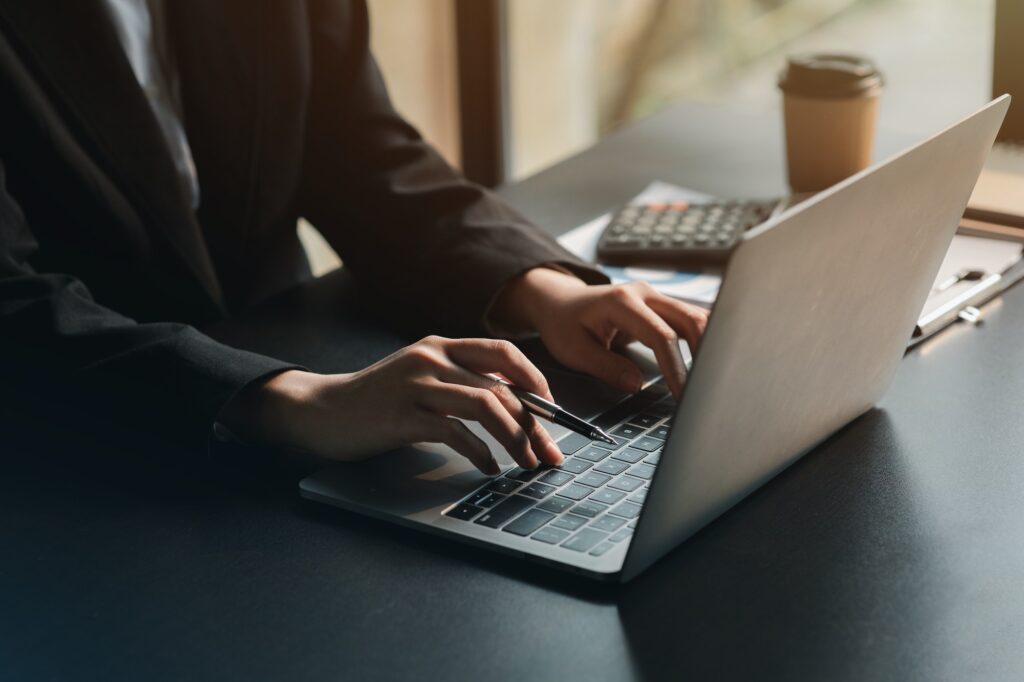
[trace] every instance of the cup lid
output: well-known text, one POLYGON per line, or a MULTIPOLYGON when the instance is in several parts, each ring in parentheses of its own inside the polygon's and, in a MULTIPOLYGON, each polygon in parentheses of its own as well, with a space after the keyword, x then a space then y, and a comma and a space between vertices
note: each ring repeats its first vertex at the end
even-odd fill
POLYGON ((832 98, 853 97, 881 87, 883 83, 882 75, 871 61, 866 58, 853 55, 833 54, 809 54, 788 57, 787 66, 780 75, 778 86, 786 93, 813 97, 832 98))

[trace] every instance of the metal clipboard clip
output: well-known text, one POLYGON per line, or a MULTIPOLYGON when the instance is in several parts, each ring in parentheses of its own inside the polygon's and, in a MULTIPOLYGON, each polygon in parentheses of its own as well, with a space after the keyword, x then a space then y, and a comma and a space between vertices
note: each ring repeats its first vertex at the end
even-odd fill
POLYGON ((975 325, 980 323, 982 316, 980 306, 1000 293, 1006 286, 1002 286, 1005 274, 995 273, 985 277, 963 292, 919 319, 912 336, 912 342, 926 338, 948 325, 958 320, 962 320, 975 325))

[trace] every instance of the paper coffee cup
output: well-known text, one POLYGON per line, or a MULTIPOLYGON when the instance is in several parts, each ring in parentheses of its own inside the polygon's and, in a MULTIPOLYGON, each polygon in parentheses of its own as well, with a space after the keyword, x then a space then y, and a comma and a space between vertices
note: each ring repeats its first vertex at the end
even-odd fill
POLYGON ((822 190, 867 167, 871 160, 878 100, 883 84, 882 76, 869 60, 851 55, 807 55, 790 58, 779 80, 779 87, 783 92, 788 178, 793 193, 815 192, 822 190))

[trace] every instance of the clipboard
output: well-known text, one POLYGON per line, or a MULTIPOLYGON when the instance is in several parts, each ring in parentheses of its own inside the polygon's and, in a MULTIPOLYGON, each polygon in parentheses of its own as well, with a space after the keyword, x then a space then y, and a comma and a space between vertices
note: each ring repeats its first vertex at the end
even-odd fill
MULTIPOLYGON (((926 303, 925 309, 915 326, 908 348, 912 348, 951 325, 961 321, 971 324, 981 323, 983 316, 982 306, 987 303, 1024 278, 1024 255, 1019 244, 1015 244, 1017 251, 1016 259, 1007 266, 988 271, 977 270, 965 264, 969 262, 965 260, 960 272, 981 273, 977 279, 968 282, 964 276, 957 290, 930 305, 926 303)), ((941 276, 932 294, 943 293, 941 276)), ((956 255, 952 250, 943 266, 947 266, 948 260, 956 255)), ((967 237, 973 239, 984 239, 980 237, 967 237)))

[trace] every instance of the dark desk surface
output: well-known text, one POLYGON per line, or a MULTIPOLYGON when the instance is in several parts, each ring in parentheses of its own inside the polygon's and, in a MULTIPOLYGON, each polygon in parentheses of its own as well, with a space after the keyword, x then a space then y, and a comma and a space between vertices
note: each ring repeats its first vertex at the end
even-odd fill
MULTIPOLYGON (((253 462, 258 454, 242 452, 217 463, 131 437, 112 442, 43 424, 8 419, 3 427, 4 473, 0 479, 0 678, 14 680, 73 679, 471 679, 610 680, 694 676, 812 679, 1024 679, 1024 418, 1024 296, 1018 288, 990 308, 983 326, 953 328, 906 357, 894 385, 879 409, 858 420, 625 588, 604 587, 298 500, 297 473, 253 462)), ((684 104, 637 126, 504 193, 540 223, 563 230, 630 196, 650 179, 662 178, 721 194, 772 194, 783 189, 777 121, 684 104)), ((343 278, 334 274, 216 332, 231 341, 326 369, 354 369, 402 343, 359 312, 343 278)))

